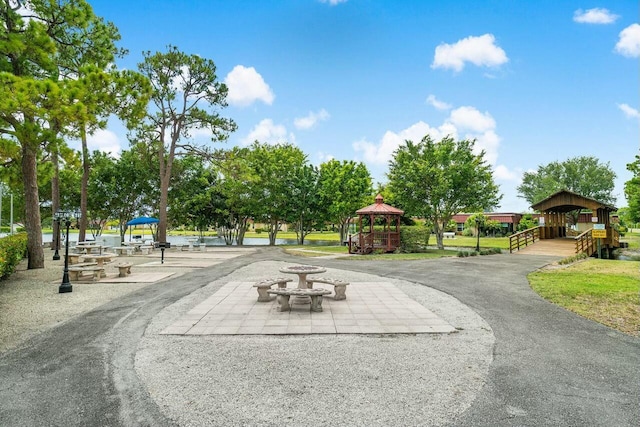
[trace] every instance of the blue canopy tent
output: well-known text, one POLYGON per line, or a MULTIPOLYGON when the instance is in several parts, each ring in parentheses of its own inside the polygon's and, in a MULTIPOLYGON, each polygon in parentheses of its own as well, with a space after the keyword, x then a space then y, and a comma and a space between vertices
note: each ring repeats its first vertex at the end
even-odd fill
MULTIPOLYGON (((160 221, 156 218, 142 216, 144 217, 138 217, 131 220, 127 222, 127 226, 129 227, 130 226, 143 225, 143 227, 142 232, 144 236, 144 225, 149 224, 156 224, 160 221)), ((131 240, 131 227, 130 229, 130 242, 131 240)), ((153 235, 153 231, 151 230, 152 231, 152 235, 153 235)))

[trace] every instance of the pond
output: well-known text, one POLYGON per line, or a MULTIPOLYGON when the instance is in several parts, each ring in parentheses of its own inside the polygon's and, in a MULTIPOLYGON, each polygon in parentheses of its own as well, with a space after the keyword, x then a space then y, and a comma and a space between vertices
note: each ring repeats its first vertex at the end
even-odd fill
MULTIPOLYGON (((244 246, 268 246, 269 242, 268 238, 244 238, 244 246)), ((206 246, 225 246, 225 242, 223 238, 217 237, 205 236, 203 239, 206 246)), ((195 236, 179 236, 171 235, 167 237, 168 242, 174 244, 188 244, 188 239, 193 239, 195 236)), ((337 245, 338 241, 322 240, 305 240, 305 245, 314 246, 330 246, 337 245)), ((276 245, 296 245, 297 243, 296 239, 282 239, 278 238, 276 241, 276 245)), ((53 237, 52 233, 43 233, 43 243, 50 243, 53 237)), ((78 233, 70 232, 70 241, 77 241, 78 237, 78 233)), ((142 238, 150 239, 152 235, 146 234, 142 238)), ((125 241, 130 241, 129 233, 125 237, 125 241)), ((90 240, 94 238, 90 234, 86 237, 90 240)), ((109 237, 118 235, 108 234, 109 237)))

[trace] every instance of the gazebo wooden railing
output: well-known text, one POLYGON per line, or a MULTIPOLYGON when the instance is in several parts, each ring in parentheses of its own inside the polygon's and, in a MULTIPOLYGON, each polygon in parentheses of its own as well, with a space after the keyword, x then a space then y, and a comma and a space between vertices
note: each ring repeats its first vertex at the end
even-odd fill
POLYGON ((514 250, 518 250, 531 244, 540 239, 540 225, 532 228, 519 232, 510 236, 509 244, 510 252, 512 254, 514 250))

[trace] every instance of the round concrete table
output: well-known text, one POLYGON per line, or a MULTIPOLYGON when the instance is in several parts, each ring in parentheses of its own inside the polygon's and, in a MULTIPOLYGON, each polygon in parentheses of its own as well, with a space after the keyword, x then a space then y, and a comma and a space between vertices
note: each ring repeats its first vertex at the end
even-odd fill
MULTIPOLYGON (((297 274, 299 279, 298 286, 299 289, 306 289, 308 288, 306 280, 307 275, 312 274, 317 274, 326 272, 326 269, 322 267, 307 265, 299 265, 297 266, 289 266, 280 268, 279 271, 286 274, 297 274)), ((307 304, 311 302, 311 298, 308 296, 294 296, 291 303, 296 304, 307 304)))

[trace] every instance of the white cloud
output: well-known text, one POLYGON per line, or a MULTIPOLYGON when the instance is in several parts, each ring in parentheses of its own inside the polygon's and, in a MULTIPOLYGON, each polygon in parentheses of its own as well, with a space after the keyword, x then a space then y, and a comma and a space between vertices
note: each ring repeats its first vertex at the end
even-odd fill
POLYGON ((118 135, 110 130, 102 129, 98 129, 92 134, 87 136, 87 146, 90 152, 96 150, 107 153, 110 153, 114 156, 118 156, 121 150, 121 144, 118 135))
POLYGON ((574 12, 573 20, 578 23, 595 24, 610 24, 615 22, 619 17, 619 16, 612 13, 606 8, 594 8, 584 11, 580 8, 574 12))
POLYGON ((427 97, 426 102, 435 108, 439 110, 449 110, 451 107, 451 105, 445 102, 439 100, 432 94, 431 94, 427 97))
POLYGON ((449 44, 443 43, 436 47, 434 59, 431 68, 450 68, 459 72, 464 68, 466 61, 478 66, 496 67, 509 61, 504 50, 495 44, 495 37, 491 34, 486 34, 478 37, 471 36, 463 39, 453 44, 449 44))
POLYGON ((225 78, 225 83, 228 88, 227 100, 229 104, 242 107, 250 105, 257 101, 261 101, 268 105, 272 104, 275 97, 271 89, 258 72, 252 67, 245 67, 241 65, 237 65, 233 69, 225 78))
POLYGON ((473 150, 478 153, 483 150, 485 151, 485 159, 490 164, 495 164, 498 157, 498 150, 501 139, 495 131, 496 123, 489 113, 482 113, 473 107, 466 107, 455 108, 441 126, 434 127, 422 121, 418 122, 399 132, 387 131, 378 144, 363 139, 352 143, 354 151, 361 152, 365 161, 374 164, 386 164, 391 160, 395 150, 407 140, 418 142, 427 134, 436 142, 448 136, 456 139, 461 138, 477 140, 473 150))
POLYGON ((463 130, 468 130, 477 133, 482 133, 493 129, 497 126, 493 118, 488 112, 482 113, 473 107, 467 106, 462 106, 452 111, 449 119, 456 128, 463 130))
POLYGON ((322 109, 317 112, 309 112, 308 116, 294 119, 294 126, 298 129, 303 129, 305 130, 313 128, 319 121, 326 121, 330 116, 328 112, 324 109, 322 109))
POLYGON ((618 104, 618 108, 624 113, 626 117, 640 119, 640 111, 637 110, 625 103, 621 104, 618 104))
POLYGON ((429 135, 435 140, 439 140, 448 135, 455 137, 458 135, 451 132, 456 130, 446 123, 439 128, 434 128, 421 120, 408 128, 396 133, 388 130, 383 136, 379 144, 372 143, 363 139, 352 144, 355 151, 362 151, 365 161, 377 164, 386 164, 393 157, 393 152, 407 140, 418 142, 422 140, 425 135, 429 135))
POLYGON ((624 56, 631 57, 640 57, 640 24, 634 23, 620 32, 618 41, 615 47, 616 52, 617 52, 624 56))
POLYGON ((317 152, 316 156, 318 160, 318 164, 320 164, 334 159, 335 157, 332 155, 327 153, 321 152, 317 152))
POLYGON ((498 165, 494 168, 493 175, 496 180, 505 181, 510 181, 520 183, 522 177, 522 173, 510 170, 506 166, 502 165, 498 165))
POLYGON ((328 4, 331 6, 335 6, 341 3, 345 3, 349 0, 319 0, 321 4, 322 3, 328 4))
POLYGON ((249 145, 256 141, 263 143, 275 145, 275 144, 289 142, 287 143, 295 144, 295 135, 291 133, 288 134, 285 126, 274 124, 273 119, 264 119, 258 123, 245 138, 241 141, 242 145, 249 145))

